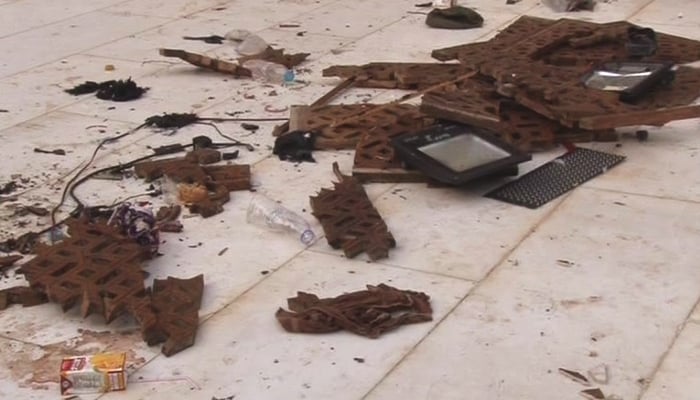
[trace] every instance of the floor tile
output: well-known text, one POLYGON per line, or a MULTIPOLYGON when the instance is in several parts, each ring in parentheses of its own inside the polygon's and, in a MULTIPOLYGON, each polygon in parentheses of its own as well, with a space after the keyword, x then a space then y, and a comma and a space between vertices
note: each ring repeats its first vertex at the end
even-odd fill
POLYGON ((650 383, 640 400, 691 400, 697 398, 697 389, 700 385, 700 351, 700 325, 696 323, 690 323, 683 329, 650 383))
POLYGON ((610 190, 695 201, 700 200, 700 192, 697 185, 700 180, 700 175, 695 167, 700 148, 700 141, 692 135, 700 126, 697 120, 677 121, 661 128, 645 128, 650 134, 649 141, 639 142, 631 134, 623 135, 620 148, 612 144, 595 144, 588 147, 627 156, 627 160, 591 182, 590 186, 610 190))
POLYGON ((24 0, 7 4, 2 10, 0 17, 0 37, 2 37, 18 32, 34 28, 53 23, 118 3, 124 0, 101 0, 91 1, 87 6, 83 1, 77 0, 69 0, 58 2, 47 3, 40 0, 24 0), (33 11, 28 13, 26 9, 30 9, 33 11))
MULTIPOLYGON (((281 398, 313 398, 358 399, 430 330, 435 322, 405 326, 374 340, 343 332, 324 335, 289 334, 281 329, 274 317, 275 309, 286 304, 286 298, 294 296, 297 291, 307 291, 325 297, 362 289, 367 284, 387 283, 399 288, 424 291, 430 295, 436 321, 443 317, 470 288, 468 282, 353 261, 344 260, 331 256, 308 253, 299 257, 264 281, 237 301, 203 324, 197 338, 198 342, 207 345, 195 351, 185 351, 170 359, 160 357, 136 373, 148 380, 152 375, 164 380, 175 376, 189 378, 192 383, 175 384, 171 383, 133 384, 129 389, 130 399, 160 399, 185 396, 203 398, 235 396, 241 398, 272 399, 281 398), (226 374, 214 373, 226 370, 226 374)), ((109 400, 120 396, 116 394, 103 397, 109 400)))
MULTIPOLYGON (((299 23, 301 16, 316 9, 339 2, 336 0, 291 0, 287 1, 271 0, 259 0, 255 1, 249 1, 225 3, 218 7, 215 7, 197 14, 199 16, 224 19, 236 25, 238 29, 245 29, 253 32, 267 28, 271 28, 278 27, 280 23, 284 22, 293 23, 299 23)), ((297 30, 309 30, 303 24, 297 30)), ((284 28, 287 29, 295 29, 295 33, 298 28, 284 28)))
POLYGON ((602 363, 609 365, 612 381, 602 390, 626 399, 637 398, 642 390, 637 380, 650 376, 700 294, 699 273, 689 252, 699 244, 696 225, 685 217, 699 211, 700 205, 630 196, 624 206, 615 204, 620 196, 588 189, 579 189, 500 266, 390 375, 367 398, 371 399, 418 398, 462 399, 466 395, 475 398, 528 398, 549 399, 576 398, 583 387, 557 373, 558 368, 584 371, 602 363), (673 237, 674 241, 659 241, 663 237, 673 237))
MULTIPOLYGON (((139 332, 131 330, 115 333, 84 330, 80 332, 75 332, 73 337, 64 341, 57 340, 51 343, 40 346, 24 342, 0 338, 0 364, 2 368, 0 374, 0 395, 4 398, 19 398, 33 400, 55 399, 60 396, 58 381, 59 377, 58 368, 63 357, 94 354, 105 351, 123 352, 127 354, 127 370, 132 371, 143 365, 157 354, 158 348, 148 348, 142 341, 139 332)), ((98 395, 89 395, 81 395, 81 399, 96 399, 98 395)))
POLYGON ((546 5, 542 4, 528 11, 527 14, 539 17, 554 19, 566 18, 579 19, 587 21, 603 23, 624 20, 633 16, 651 1, 649 0, 617 0, 613 2, 598 2, 593 11, 559 12, 555 11, 546 5))
POLYGON ((155 17, 125 16, 95 12, 68 19, 56 24, 49 25, 14 35, 10 38, 0 39, 0 52, 5 55, 0 63, 0 77, 11 75, 36 66, 54 61, 130 34, 160 25, 167 20, 155 17), (43 46, 48 37, 51 41, 52 46, 43 46), (22 43, 21 47, 16 45, 22 43))
MULTIPOLYGON (((0 86, 4 95, 0 102, 0 108, 8 111, 0 114, 0 130, 59 108, 90 98, 103 103, 108 107, 115 104, 96 99, 93 94, 74 96, 65 93, 64 89, 69 89, 87 80, 100 82, 105 80, 134 78, 161 68, 160 66, 80 55, 76 55, 29 70, 4 79, 0 80, 0 86), (106 71, 106 65, 114 66, 114 71, 106 71)), ((0 136, 4 137, 7 133, 1 132, 0 136)))
POLYGON ((121 2, 120 3, 106 9, 105 11, 127 15, 141 15, 168 18, 174 18, 183 17, 221 5, 226 3, 226 1, 218 0, 154 0, 145 2, 136 0, 121 2))
POLYGON ((375 2, 367 0, 358 0, 350 4, 341 2, 328 5, 283 22, 288 23, 298 23, 302 29, 310 33, 323 34, 328 34, 336 36, 359 38, 397 21, 409 11, 413 10, 412 6, 405 7, 387 2, 375 2))
POLYGON ((651 22, 672 25, 685 25, 694 27, 696 31, 700 26, 694 16, 698 5, 696 1, 692 0, 680 0, 669 2, 656 0, 652 2, 633 16, 635 21, 651 22))
POLYGON ((429 188, 423 184, 401 184, 381 196, 376 205, 397 240, 397 247, 388 259, 381 261, 388 264, 474 280, 480 280, 510 252, 560 201, 554 202, 537 210, 515 206, 483 197, 483 188, 466 191, 447 189, 429 188), (411 218, 406 218, 407 213, 411 213, 411 218))
POLYGON ((434 49, 485 40, 481 39, 490 32, 517 18, 518 14, 506 11, 483 11, 484 24, 481 28, 461 30, 438 29, 429 27, 425 23, 426 15, 407 15, 399 21, 377 31, 359 41, 358 46, 364 42, 370 43, 376 48, 396 48, 410 58, 412 53, 416 51, 422 51, 428 54, 434 49), (404 32, 416 32, 407 36, 404 32))

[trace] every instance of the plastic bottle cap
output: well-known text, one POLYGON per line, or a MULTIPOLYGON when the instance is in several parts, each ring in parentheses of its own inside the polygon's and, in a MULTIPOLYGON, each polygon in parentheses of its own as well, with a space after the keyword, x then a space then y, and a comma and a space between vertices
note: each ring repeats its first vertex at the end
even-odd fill
POLYGON ((301 235, 301 242, 306 245, 308 246, 312 244, 315 238, 315 234, 311 230, 307 229, 301 235))

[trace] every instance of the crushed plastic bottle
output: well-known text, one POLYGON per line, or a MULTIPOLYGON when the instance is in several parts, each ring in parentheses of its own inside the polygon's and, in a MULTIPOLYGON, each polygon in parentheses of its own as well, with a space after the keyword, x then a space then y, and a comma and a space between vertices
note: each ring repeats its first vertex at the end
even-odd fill
POLYGON ((282 231, 295 232, 300 234, 299 238, 302 243, 307 246, 311 245, 315 239, 315 235, 307 221, 298 214, 288 209, 266 196, 258 193, 251 201, 247 211, 247 222, 253 224, 260 226, 264 226, 275 231, 282 231))
POLYGON ((247 30, 238 29, 234 29, 226 33, 224 36, 225 39, 230 41, 241 42, 247 37, 251 35, 251 32, 247 30))
POLYGON ((245 37, 238 46, 235 50, 240 54, 246 56, 256 55, 261 53, 267 49, 268 45, 266 41, 260 37, 254 34, 250 34, 245 37))
MULTIPOLYGON (((281 84, 287 82, 290 77, 290 71, 285 66, 267 61, 263 60, 254 59, 246 61, 242 65, 243 67, 251 71, 253 79, 260 80, 271 83, 281 84)), ((291 71, 291 79, 294 80, 294 75, 291 71)))

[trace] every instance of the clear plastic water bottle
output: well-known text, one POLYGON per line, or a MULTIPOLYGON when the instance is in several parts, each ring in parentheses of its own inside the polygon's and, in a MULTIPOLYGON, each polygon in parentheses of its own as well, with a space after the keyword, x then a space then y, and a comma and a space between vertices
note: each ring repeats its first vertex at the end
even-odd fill
MULTIPOLYGON (((286 82, 289 77, 289 70, 284 65, 278 64, 263 60, 255 59, 247 61, 242 64, 243 67, 251 71, 253 79, 260 80, 271 83, 280 84, 286 82)), ((292 72, 291 79, 294 79, 292 72)))
POLYGON ((253 34, 250 34, 243 39, 236 49, 239 54, 246 56, 258 55, 267 49, 268 45, 266 41, 257 35, 253 34))
POLYGON ((298 214, 288 209, 271 199, 261 194, 257 194, 251 201, 247 211, 247 222, 253 224, 260 226, 264 226, 275 231, 285 231, 298 233, 300 241, 307 246, 311 245, 315 239, 315 235, 307 221, 298 214))

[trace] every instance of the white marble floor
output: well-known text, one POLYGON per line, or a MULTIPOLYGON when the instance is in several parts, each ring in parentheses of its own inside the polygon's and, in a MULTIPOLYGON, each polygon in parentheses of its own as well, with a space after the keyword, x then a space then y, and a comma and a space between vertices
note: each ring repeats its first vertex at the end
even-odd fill
MULTIPOLYGON (((105 395, 104 399, 335 399, 577 399, 583 387, 556 372, 560 367, 584 372, 601 365, 608 366, 610 381, 600 389, 623 400, 694 400, 700 397, 700 269, 696 252, 700 245, 700 122, 691 120, 653 129, 647 143, 624 136, 619 144, 590 145, 628 156, 627 162, 535 212, 482 198, 479 190, 459 193, 418 184, 371 184, 366 188, 399 243, 388 259, 369 264, 364 256, 349 261, 322 240, 305 250, 295 239, 245 224, 245 212, 251 193, 236 192, 222 214, 210 219, 185 218, 183 234, 167 234, 161 250, 165 255, 149 263, 151 277, 205 275, 206 285, 196 346, 169 358, 142 343, 131 320, 121 319, 107 327, 97 318, 82 320, 74 310, 63 314, 55 304, 0 311, 0 399, 58 399, 58 360, 64 355, 108 350, 129 352, 129 390, 105 395), (406 327, 374 341, 345 333, 314 336, 285 333, 274 320, 274 311, 299 290, 330 296, 382 282, 431 294, 435 321, 406 327), (571 260, 570 268, 556 261, 571 260)), ((506 5, 504 0, 462 1, 484 14, 484 28, 464 31, 431 30, 410 0, 106 0, 80 1, 0 0, 0 110, 0 184, 16 173, 26 178, 19 202, 49 206, 58 202, 65 179, 102 139, 140 124, 146 116, 168 112, 194 112, 210 117, 236 111, 251 117, 278 117, 268 109, 312 102, 338 82, 321 76, 321 69, 332 64, 378 61, 429 61, 431 49, 486 39, 522 15, 562 18, 535 0, 506 5), (277 47, 312 53, 301 78, 309 82, 307 87, 273 87, 250 81, 238 81, 158 57, 158 47, 175 46, 219 56, 232 55, 230 47, 183 41, 180 36, 220 34, 235 28, 252 30, 277 47), (131 77, 151 88, 142 100, 120 104, 70 96, 62 91, 81 81, 131 77), (65 148, 66 157, 32 153, 35 147, 65 148), (280 28, 280 23, 298 23, 299 28, 280 28)), ((240 162, 252 164, 255 186, 310 219, 308 197, 333 181, 331 165, 335 160, 348 172, 353 152, 318 152, 316 164, 292 165, 270 156, 271 122, 251 137, 235 123, 222 125, 229 134, 255 143, 256 152, 241 151, 240 162)), ((595 11, 565 15, 595 21, 630 20, 669 33, 700 39, 699 0, 609 0, 595 11)), ((214 133, 205 127, 185 128, 172 137, 146 130, 107 146, 95 163, 101 167, 149 153, 148 146, 190 141, 196 135, 214 133)), ((78 195, 92 203, 106 203, 145 190, 145 183, 132 179, 118 183, 98 181, 82 186, 78 195)), ((0 235, 48 225, 47 218, 11 219, 12 209, 0 205, 0 235)), ((395 96, 376 90, 353 90, 341 102, 358 102, 395 96)), ((23 283, 12 274, 0 281, 0 288, 23 283)), ((536 157, 530 168, 556 155, 557 151, 536 157)))

